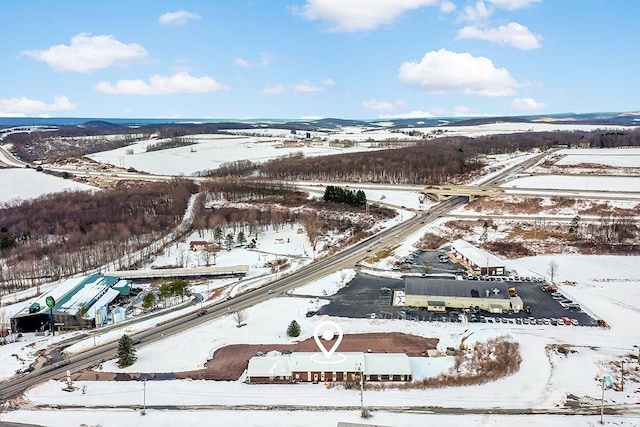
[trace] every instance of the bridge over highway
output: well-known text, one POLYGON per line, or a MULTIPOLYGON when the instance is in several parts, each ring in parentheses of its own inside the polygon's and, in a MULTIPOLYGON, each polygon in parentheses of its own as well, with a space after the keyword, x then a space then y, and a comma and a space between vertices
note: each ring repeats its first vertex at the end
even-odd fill
POLYGON ((441 201, 450 196, 468 196, 470 201, 477 197, 490 196, 503 191, 501 187, 485 186, 475 186, 453 185, 441 186, 430 186, 423 189, 422 193, 437 202, 441 201))

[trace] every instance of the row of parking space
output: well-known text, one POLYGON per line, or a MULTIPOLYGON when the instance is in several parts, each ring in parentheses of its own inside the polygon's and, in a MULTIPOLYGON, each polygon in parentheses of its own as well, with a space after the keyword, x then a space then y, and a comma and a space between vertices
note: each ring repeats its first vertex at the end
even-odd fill
POLYGON ((535 317, 522 318, 518 317, 514 318, 496 317, 497 318, 489 317, 488 318, 482 317, 477 320, 477 322, 488 323, 516 324, 521 325, 521 324, 530 325, 552 325, 556 326, 567 325, 579 326, 582 324, 577 319, 568 317, 556 318, 533 318, 535 317))
POLYGON ((500 276, 478 275, 473 275, 469 274, 463 278, 470 280, 487 281, 498 282, 519 282, 542 283, 546 280, 540 277, 520 276, 516 276, 512 275, 508 276, 500 276))
POLYGON ((380 311, 366 316, 371 318, 390 319, 433 322, 454 323, 468 322, 473 323, 500 324, 523 325, 548 325, 559 326, 563 325, 584 326, 597 326, 597 322, 578 310, 570 310, 566 316, 555 318, 537 318, 532 316, 524 317, 513 315, 513 317, 482 315, 478 313, 461 313, 457 311, 452 311, 445 313, 437 313, 431 312, 421 309, 410 309, 395 311, 380 311))

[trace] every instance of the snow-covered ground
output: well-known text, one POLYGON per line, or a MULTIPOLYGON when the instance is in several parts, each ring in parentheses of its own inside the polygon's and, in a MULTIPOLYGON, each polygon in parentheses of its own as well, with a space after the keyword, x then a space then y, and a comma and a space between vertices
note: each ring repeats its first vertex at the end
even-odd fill
MULTIPOLYGON (((456 346, 463 335, 473 334, 467 343, 507 334, 520 343, 523 360, 520 371, 514 375, 495 382, 478 386, 406 391, 391 389, 365 392, 365 405, 394 407, 420 405, 490 409, 498 407, 518 409, 528 408, 552 410, 563 403, 569 394, 597 402, 601 392, 595 379, 608 374, 616 380, 620 374, 607 363, 627 358, 627 370, 640 369, 628 356, 635 354, 634 344, 640 345, 640 337, 635 326, 640 319, 640 263, 633 257, 603 256, 541 256, 508 261, 508 267, 545 276, 551 258, 558 263, 557 282, 571 281, 576 284, 560 284, 561 290, 598 317, 605 318, 612 328, 608 330, 588 327, 497 324, 462 324, 335 318, 345 333, 396 331, 441 339, 441 346, 456 346), (567 344, 576 352, 564 356, 548 351, 547 346, 552 344, 567 344)), ((148 410, 145 418, 130 409, 101 409, 46 412, 46 425, 63 426, 76 421, 94 425, 169 425, 179 419, 182 425, 196 425, 202 417, 218 417, 249 426, 271 425, 271 422, 289 425, 326 425, 330 420, 358 422, 357 410, 359 398, 357 391, 338 388, 327 389, 321 385, 250 385, 240 382, 183 381, 146 382, 146 405, 220 405, 234 407, 241 405, 280 405, 336 407, 336 411, 276 411, 265 418, 250 411, 217 410, 167 411, 148 410)), ((293 318, 301 324, 301 340, 311 337, 316 324, 326 317, 305 317, 306 312, 326 303, 321 296, 334 293, 353 275, 353 271, 345 270, 295 290, 290 296, 276 296, 247 310, 246 326, 237 329, 232 314, 208 322, 181 336, 177 336, 137 349, 138 360, 133 366, 120 370, 112 359, 103 365, 105 371, 141 372, 166 372, 201 368, 217 348, 234 343, 292 343, 284 331, 293 318), (320 298, 296 297, 296 294, 316 295, 320 298)), ((51 381, 28 391, 26 399, 33 404, 74 405, 142 405, 143 384, 136 382, 79 382, 74 385, 81 388, 73 393, 62 391, 62 383, 51 381)), ((598 416, 583 417, 581 424, 573 417, 468 415, 450 418, 454 424, 491 425, 533 424, 546 426, 595 424, 598 416)), ((606 403, 640 404, 640 377, 635 380, 628 379, 624 392, 605 390, 606 403)), ((450 358, 428 359, 414 358, 411 362, 417 378, 436 375, 452 366, 450 358)), ((433 415, 395 414, 376 412, 373 423, 399 426, 434 421, 433 415)), ((2 421, 35 421, 42 411, 30 411, 28 407, 0 415, 2 421)), ((631 415, 624 417, 605 416, 608 422, 632 426, 637 420, 631 415)), ((23 342, 0 347, 2 359, 8 361, 23 342)), ((395 250, 395 255, 401 257, 414 250, 412 244, 420 233, 395 250)), ((231 251, 219 262, 238 263, 247 254, 231 251)), ((277 233, 285 239, 299 236, 295 230, 288 228, 277 233)), ((91 337, 70 351, 93 345, 91 337)), ((111 339, 116 339, 123 331, 115 331, 111 339)))
MULTIPOLYGON (((403 390, 365 391, 364 406, 400 407, 421 405, 458 408, 477 408, 485 413, 462 415, 375 411, 373 419, 366 421, 359 417, 360 392, 336 387, 329 389, 320 384, 276 385, 248 385, 241 381, 221 382, 185 380, 175 381, 148 381, 145 386, 138 382, 77 382, 78 390, 71 393, 63 391, 61 382, 51 381, 31 389, 26 393, 26 404, 18 410, 0 414, 0 422, 26 422, 53 426, 86 425, 148 426, 197 425, 215 420, 216 425, 241 424, 246 427, 280 425, 305 426, 335 426, 339 422, 369 422, 377 425, 410 426, 433 423, 474 426, 497 425, 581 426, 598 424, 597 406, 592 415, 578 416, 554 415, 492 415, 494 408, 511 408, 517 413, 529 409, 554 411, 571 395, 598 405, 602 393, 597 379, 608 374, 617 383, 621 372, 611 363, 623 360, 628 373, 624 391, 605 390, 606 405, 630 405, 623 416, 604 415, 608 425, 639 426, 640 380, 637 355, 640 338, 636 325, 640 322, 640 263, 636 257, 609 256, 545 255, 507 260, 507 267, 525 275, 547 276, 550 260, 557 262, 556 279, 562 291, 595 317, 606 319, 610 329, 588 327, 502 324, 460 324, 393 320, 332 318, 347 333, 395 331, 439 338, 442 346, 457 346, 462 337, 472 333, 466 344, 506 334, 518 342, 523 360, 518 373, 495 382, 477 386, 407 391, 403 390), (142 405, 144 397, 146 405, 185 405, 184 409, 147 409, 145 416, 130 408, 107 408, 103 406, 142 405), (300 410, 243 410, 241 405, 298 406, 300 410), (43 410, 32 405, 78 405, 78 409, 43 410), (552 351, 550 345, 566 345, 572 350, 565 355, 552 351), (229 408, 205 409, 204 405, 221 405, 229 408)), ((337 292, 354 274, 354 270, 343 270, 295 290, 287 296, 275 295, 270 299, 247 310, 246 326, 237 329, 231 314, 205 323, 183 336, 177 336, 138 348, 138 362, 120 371, 112 359, 103 365, 103 370, 130 372, 156 372, 198 369, 220 347, 234 343, 292 343, 285 333, 287 325, 295 318, 301 326, 301 340, 312 336, 316 324, 328 317, 306 317, 305 312, 328 302, 321 297, 337 292)), ((266 233, 259 237, 259 252, 240 249, 219 253, 217 265, 249 264, 252 272, 246 280, 256 287, 270 279, 262 263, 285 255, 299 260, 299 266, 310 260, 304 252, 305 236, 297 233, 296 227, 286 227, 275 233, 266 233)), ((49 344, 55 338, 26 336, 24 341, 0 347, 0 376, 5 378, 24 365, 18 358, 29 360, 37 350, 49 344)), ((431 376, 447 370, 452 365, 449 358, 425 359, 412 357, 411 364, 417 378, 431 376)), ((419 209, 416 193, 383 189, 386 202, 409 208, 419 209)), ((416 249, 412 246, 425 231, 436 230, 439 224, 426 224, 423 230, 407 239, 391 256, 401 258, 416 249)), ((188 245, 186 241, 156 258, 154 265, 175 263, 177 253, 188 245)), ((219 286, 242 287, 238 282, 211 281, 199 284, 196 291, 204 293, 219 286)), ((563 177, 555 177, 557 189, 573 186, 563 177)), ((69 351, 78 351, 94 344, 90 337, 69 351)), ((388 269, 391 258, 378 261, 373 267, 388 269)), ((121 330, 100 336, 99 340, 116 339, 121 330)), ((140 328, 156 324, 156 320, 134 326, 140 328)), ((368 194, 370 200, 381 199, 381 194, 368 194)), ((17 311, 13 304, 5 309, 17 311)), ((194 255, 190 262, 199 262, 194 255)))
POLYGON ((242 160, 247 160, 258 163, 300 152, 309 157, 371 150, 370 143, 363 142, 349 148, 331 147, 328 142, 304 146, 282 147, 282 142, 288 138, 282 137, 255 137, 220 135, 196 135, 192 137, 198 144, 188 146, 157 151, 146 152, 146 146, 158 142, 154 140, 142 141, 126 147, 89 155, 93 160, 118 166, 128 168, 132 167, 138 170, 156 174, 179 175, 189 176, 196 172, 215 169, 219 167, 224 163, 242 160))
POLYGON ((0 204, 8 202, 20 201, 33 199, 49 193, 56 193, 64 191, 96 191, 95 187, 85 184, 39 172, 34 169, 0 169, 0 204))

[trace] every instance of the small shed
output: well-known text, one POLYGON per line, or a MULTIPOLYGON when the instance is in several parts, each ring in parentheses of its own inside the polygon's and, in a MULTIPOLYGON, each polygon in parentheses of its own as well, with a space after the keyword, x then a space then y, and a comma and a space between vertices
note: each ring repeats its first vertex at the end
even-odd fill
POLYGON ((198 240, 194 240, 189 242, 189 249, 192 251, 199 251, 206 250, 208 245, 208 241, 198 240))

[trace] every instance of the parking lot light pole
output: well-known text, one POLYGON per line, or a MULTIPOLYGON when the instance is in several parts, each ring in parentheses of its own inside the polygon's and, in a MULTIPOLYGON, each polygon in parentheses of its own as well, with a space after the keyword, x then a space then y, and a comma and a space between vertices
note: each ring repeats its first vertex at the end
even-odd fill
POLYGON ((600 379, 601 383, 601 388, 602 392, 601 402, 600 421, 600 424, 604 424, 604 418, 603 420, 604 412, 604 398, 605 386, 604 377, 603 377, 600 379))

